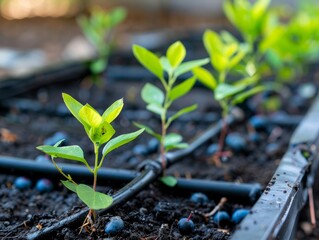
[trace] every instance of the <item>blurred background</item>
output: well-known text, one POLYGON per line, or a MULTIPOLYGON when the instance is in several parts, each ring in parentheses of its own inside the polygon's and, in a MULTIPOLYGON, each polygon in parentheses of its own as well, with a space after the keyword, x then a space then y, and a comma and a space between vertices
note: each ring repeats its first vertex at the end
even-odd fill
MULTIPOLYGON (((0 78, 9 75, 21 75, 45 66, 75 59, 88 58, 93 54, 91 47, 85 39, 76 21, 77 17, 88 12, 92 7, 97 5, 107 10, 119 6, 125 7, 127 11, 127 18, 116 30, 116 47, 121 50, 130 52, 132 43, 137 43, 149 48, 154 47, 162 41, 166 41, 171 37, 176 38, 182 32, 211 28, 225 28, 228 24, 222 13, 222 0, 199 0, 195 1, 189 0, 154 0, 150 1, 142 0, 111 0, 105 1, 97 0, 0 0, 0 78)), ((293 7, 297 1, 289 1, 289 6, 293 7)), ((277 1, 272 4, 281 4, 285 1, 277 1)))

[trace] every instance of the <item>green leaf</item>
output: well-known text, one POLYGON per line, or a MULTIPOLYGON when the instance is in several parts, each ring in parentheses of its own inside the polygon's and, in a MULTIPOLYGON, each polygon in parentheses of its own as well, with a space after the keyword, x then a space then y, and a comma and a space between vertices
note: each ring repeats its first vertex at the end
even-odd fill
POLYGON ((126 18, 126 11, 125 9, 121 7, 118 7, 116 8, 109 13, 111 22, 110 25, 110 26, 114 27, 113 26, 117 25, 121 22, 126 18))
POLYGON ((182 136, 176 133, 170 133, 166 135, 164 139, 164 145, 165 147, 179 143, 182 141, 182 136))
POLYGON ((141 96, 144 101, 149 104, 162 105, 164 101, 164 94, 159 88, 152 84, 148 83, 146 83, 141 92, 141 96))
POLYGON ((229 59, 221 53, 215 52, 211 57, 211 62, 213 67, 219 72, 225 72, 227 70, 229 63, 229 59))
POLYGON ((242 102, 248 98, 258 93, 266 90, 265 86, 257 86, 253 88, 246 91, 235 96, 231 103, 232 105, 236 105, 242 102))
POLYGON ((84 159, 84 155, 83 151, 80 146, 77 145, 60 147, 44 145, 42 146, 38 146, 37 149, 55 158, 62 158, 72 160, 79 161, 87 165, 87 161, 84 159))
POLYGON ((112 197, 100 192, 94 191, 94 189, 88 186, 83 184, 79 184, 76 188, 76 192, 79 198, 91 209, 95 210, 104 209, 108 207, 112 204, 113 200, 113 198, 112 197))
POLYGON ((171 176, 164 176, 159 179, 159 180, 167 186, 172 187, 174 187, 177 183, 177 179, 175 177, 171 176))
POLYGON ((137 45, 133 45, 133 53, 134 55, 141 64, 159 78, 162 79, 163 77, 163 69, 159 59, 157 56, 148 50, 142 47, 137 45))
POLYGON ((194 85, 196 81, 196 78, 194 77, 192 77, 188 79, 179 84, 172 89, 168 96, 169 97, 171 101, 173 101, 185 95, 191 90, 194 85))
POLYGON ((161 138, 161 135, 155 132, 149 127, 143 124, 140 124, 136 122, 133 122, 133 124, 139 128, 144 129, 145 129, 145 131, 149 134, 153 136, 159 140, 161 140, 162 136, 161 138))
POLYGON ((102 118, 100 114, 92 107, 88 104, 86 104, 80 109, 79 114, 80 118, 91 127, 96 128, 101 124, 102 120, 102 118))
POLYGON ((164 56, 160 58, 160 62, 163 68, 166 72, 171 72, 172 70, 172 66, 170 64, 169 60, 165 57, 164 56))
POLYGON ((260 77, 259 75, 253 75, 255 76, 245 78, 238 81, 233 84, 233 86, 243 86, 247 87, 251 85, 255 84, 259 81, 260 77))
POLYGON ((89 128, 88 124, 81 118, 79 114, 80 110, 80 109, 84 106, 72 97, 69 95, 65 93, 62 93, 62 96, 65 104, 71 113, 84 127, 87 133, 89 129, 89 128))
POLYGON ((100 58, 95 61, 91 62, 90 67, 91 72, 96 75, 101 73, 106 69, 107 63, 105 59, 104 58, 100 58))
POLYGON ((148 110, 161 116, 164 114, 165 110, 164 108, 158 105, 154 104, 149 104, 146 106, 147 110, 148 110))
POLYGON ((103 121, 108 121, 106 122, 110 123, 115 120, 120 113, 121 112, 124 105, 123 100, 123 98, 122 98, 116 101, 109 107, 105 110, 102 116, 103 121))
POLYGON ((168 151, 172 149, 183 149, 188 147, 189 145, 186 143, 177 143, 175 144, 170 145, 166 147, 165 146, 165 150, 168 151))
POLYGON ((145 129, 144 128, 137 131, 130 133, 121 135, 109 141, 104 147, 102 152, 103 156, 107 155, 108 153, 121 146, 125 144, 130 142, 140 135, 145 129))
POLYGON ((206 50, 210 56, 212 56, 216 54, 216 52, 222 53, 224 47, 222 42, 218 34, 215 32, 211 30, 206 30, 203 37, 204 45, 206 50))
POLYGON ((245 86, 239 85, 241 86, 233 86, 228 84, 222 83, 220 84, 219 84, 215 90, 215 99, 218 101, 234 95, 245 89, 245 86))
POLYGON ((74 183, 67 180, 61 180, 62 184, 68 189, 71 191, 75 192, 76 193, 77 184, 74 183))
POLYGON ((265 14, 266 10, 269 5, 271 0, 257 0, 252 9, 252 16, 254 17, 255 21, 257 21, 265 14))
POLYGON ((169 118, 167 124, 168 125, 172 124, 170 123, 172 122, 181 116, 185 114, 195 110, 197 108, 197 104, 193 104, 193 105, 186 107, 180 110, 169 118))
POLYGON ((230 0, 225 0, 223 5, 223 9, 226 16, 231 23, 234 24, 236 23, 236 14, 234 10, 233 6, 230 0))
POLYGON ((175 73, 175 77, 177 77, 189 71, 190 71, 195 68, 206 64, 209 63, 209 59, 207 58, 203 59, 195 60, 191 61, 182 63, 181 65, 176 68, 175 73))
POLYGON ((207 70, 201 67, 199 67, 194 69, 193 70, 193 74, 197 77, 200 82, 210 89, 213 90, 216 88, 217 84, 217 82, 213 75, 207 70))
POLYGON ((168 60, 169 60, 170 64, 173 68, 176 68, 184 59, 186 55, 186 50, 183 44, 179 41, 178 41, 174 43, 168 48, 167 53, 166 55, 168 60))
POLYGON ((97 142, 101 145, 105 143, 111 139, 111 138, 115 133, 115 129, 106 121, 101 124, 100 124, 98 128, 94 129, 92 129, 93 131, 92 130, 93 135, 90 135, 91 139, 95 142, 97 142))

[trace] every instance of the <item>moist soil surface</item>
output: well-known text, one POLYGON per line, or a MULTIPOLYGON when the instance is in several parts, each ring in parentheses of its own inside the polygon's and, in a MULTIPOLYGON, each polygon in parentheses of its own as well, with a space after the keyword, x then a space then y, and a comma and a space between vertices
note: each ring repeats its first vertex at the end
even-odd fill
MULTIPOLYGON (((124 82, 105 79, 98 85, 92 85, 89 79, 81 79, 70 83, 55 84, 29 92, 2 104, 0 122, 1 129, 0 150, 2 155, 34 160, 42 154, 34 148, 41 145, 57 132, 63 132, 68 145, 78 144, 83 148, 86 158, 92 163, 93 149, 82 128, 73 117, 66 115, 67 111, 62 101, 61 92, 69 93, 83 104, 87 103, 102 111, 117 99, 124 97, 125 106, 123 112, 114 122, 114 127, 117 131, 116 135, 137 130, 132 123, 134 121, 146 124, 159 131, 160 121, 153 115, 149 116, 139 94, 144 81, 124 82), (34 109, 34 103, 40 103, 41 109, 34 109)), ((96 229, 91 235, 83 230, 79 235, 80 228, 74 229, 65 228, 50 237, 54 239, 105 239, 110 236, 104 233, 104 226, 112 216, 120 216, 125 224, 124 230, 115 236, 115 239, 184 239, 228 239, 231 233, 237 227, 231 221, 219 226, 212 218, 205 218, 203 214, 210 212, 220 200, 209 195, 210 202, 203 204, 198 204, 190 201, 191 192, 177 194, 156 181, 122 206, 117 207, 105 215, 98 218, 96 222, 96 229), (193 211, 192 219, 196 227, 192 234, 184 236, 178 231, 177 222, 181 217, 187 217, 193 211)), ((294 127, 284 127, 269 125, 257 131, 262 140, 256 142, 250 141, 248 134, 255 130, 243 121, 229 127, 229 133, 237 132, 248 141, 243 151, 232 151, 232 157, 223 158, 221 166, 216 166, 212 159, 212 154, 206 151, 210 145, 218 142, 218 137, 196 150, 193 155, 186 158, 167 170, 166 174, 179 177, 218 180, 247 183, 259 183, 263 186, 267 185, 287 148, 294 127)), ((33 179, 32 189, 18 190, 14 185, 15 176, 9 176, 2 172, 0 192, 0 239, 23 239, 29 234, 52 224, 84 207, 76 195, 56 184, 54 190, 48 193, 40 193, 33 187, 38 179, 33 179)), ((170 131, 182 133, 187 143, 203 132, 218 119, 220 110, 209 91, 197 86, 191 93, 179 101, 172 107, 176 110, 197 102, 199 108, 187 117, 175 122, 170 131)), ((146 156, 140 153, 137 146, 144 147, 153 139, 144 133, 133 142, 114 152, 105 160, 104 167, 114 168, 135 169, 145 159, 156 159, 158 155, 154 152, 146 156)), ((305 99, 298 96, 298 90, 302 83, 284 89, 285 94, 282 98, 282 111, 292 115, 303 115, 311 104, 311 99, 305 99)), ((260 94, 241 107, 248 109, 257 104, 253 111, 257 113, 278 114, 265 111, 261 105, 270 94, 260 94)), ((241 205, 234 199, 229 199, 222 209, 231 215, 238 208, 250 209, 250 205, 241 205)), ((112 194, 118 189, 111 186, 99 186, 98 190, 112 194)), ((297 233, 302 240, 306 233, 303 228, 297 233)), ((245 111, 247 118, 252 115, 250 111, 245 111)), ((233 150, 226 145, 225 150, 233 150)), ((312 233, 315 240, 317 232, 312 233)))

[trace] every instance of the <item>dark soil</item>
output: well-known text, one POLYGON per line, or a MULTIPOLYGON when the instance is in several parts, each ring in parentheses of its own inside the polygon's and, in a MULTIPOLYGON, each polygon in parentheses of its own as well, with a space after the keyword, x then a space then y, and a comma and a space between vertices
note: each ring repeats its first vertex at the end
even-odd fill
MULTIPOLYGON (((8 130, 12 139, 8 138, 2 133, 0 146, 2 155, 31 159, 35 159, 40 153, 34 147, 43 144, 44 140, 61 130, 68 135, 67 144, 77 144, 83 147, 88 160, 93 158, 93 151, 89 141, 79 123, 70 116, 65 116, 61 95, 61 91, 69 93, 83 103, 88 102, 93 106, 99 109, 104 109, 117 99, 124 96, 125 102, 123 113, 115 122, 114 128, 118 130, 118 134, 135 130, 131 118, 159 129, 159 121, 154 117, 145 120, 139 111, 145 107, 138 94, 144 83, 128 82, 124 83, 108 81, 103 87, 92 86, 88 87, 88 79, 61 85, 54 85, 22 95, 20 98, 39 102, 44 109, 50 109, 50 114, 39 113, 27 107, 3 107, 0 120, 2 129, 8 130), (139 110, 137 115, 128 117, 128 111, 139 110)), ((189 199, 190 193, 185 193, 181 195, 171 192, 156 183, 143 191, 136 197, 122 206, 99 218, 96 224, 96 231, 91 237, 84 231, 78 236, 79 229, 72 229, 64 228, 51 239, 102 239, 107 237, 103 230, 106 222, 113 216, 121 216, 125 223, 125 229, 115 239, 182 239, 177 226, 177 221, 182 217, 187 217, 192 210, 194 213, 192 218, 195 223, 195 231, 186 239, 227 239, 229 235, 235 226, 230 223, 226 226, 219 226, 211 219, 205 219, 202 214, 211 211, 220 200, 210 196, 211 200, 208 204, 200 205, 192 203, 189 199)), ((206 153, 207 145, 197 150, 194 155, 185 159, 168 169, 167 174, 184 177, 221 180, 250 183, 257 182, 265 186, 271 177, 287 147, 293 129, 269 126, 269 128, 259 131, 263 141, 257 144, 249 142, 245 151, 234 153, 232 157, 225 159, 221 167, 216 167, 211 160, 211 155, 206 153), (268 144, 275 141, 280 145, 278 151, 265 154, 265 149, 268 144), (274 129, 279 129, 283 132, 273 139, 274 129)), ((58 221, 63 217, 81 209, 83 205, 76 196, 60 186, 56 186, 53 192, 41 194, 34 189, 19 191, 12 184, 15 177, 3 175, 0 188, 1 209, 0 236, 4 239, 22 239, 28 234, 58 221)), ((132 148, 137 144, 146 144, 151 138, 145 134, 132 143, 112 154, 105 162, 105 167, 135 169, 140 162, 147 157, 135 154, 132 148)), ((219 114, 219 110, 209 91, 197 87, 192 93, 174 106, 176 109, 197 102, 200 108, 192 115, 207 116, 210 111, 219 114)), ((211 123, 185 119, 174 124, 171 131, 182 132, 187 142, 206 129, 211 123)), ((230 132, 238 132, 247 137, 248 129, 242 122, 230 127, 230 132)), ((230 214, 238 207, 244 207, 249 209, 249 206, 239 206, 234 199, 228 199, 232 204, 228 203, 222 208, 230 214)), ((303 113, 307 107, 297 107, 292 104, 285 108, 292 113, 303 113)), ((110 194, 117 190, 106 187, 99 189, 110 194)), ((211 141, 216 143, 218 138, 211 141)))

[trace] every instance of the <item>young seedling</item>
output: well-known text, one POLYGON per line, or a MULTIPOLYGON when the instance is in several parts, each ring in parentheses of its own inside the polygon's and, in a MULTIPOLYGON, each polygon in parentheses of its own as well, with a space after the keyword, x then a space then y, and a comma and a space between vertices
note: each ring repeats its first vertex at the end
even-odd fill
POLYGON ((229 72, 235 69, 245 56, 247 52, 247 48, 245 44, 241 44, 235 40, 236 39, 229 34, 220 35, 212 30, 207 30, 204 34, 203 39, 205 47, 210 57, 211 63, 216 73, 214 74, 207 70, 201 67, 198 67, 193 70, 194 75, 198 78, 200 82, 214 92, 214 97, 219 103, 222 109, 222 113, 223 125, 219 141, 219 148, 214 157, 215 165, 221 165, 219 157, 225 154, 222 151, 225 137, 227 132, 227 126, 226 119, 233 107, 242 102, 249 97, 264 90, 264 86, 258 84, 259 77, 254 70, 247 67, 248 70, 244 77, 236 75, 231 77, 239 79, 235 81, 229 81, 228 76, 229 72))
POLYGON ((95 48, 98 54, 97 59, 90 64, 90 68, 93 78, 97 79, 97 76, 103 72, 107 66, 108 58, 111 52, 112 48, 112 33, 117 25, 121 23, 125 19, 126 15, 126 11, 122 8, 116 8, 113 10, 108 12, 100 8, 96 7, 91 10, 90 17, 81 16, 77 19, 80 26, 83 32, 86 37, 91 43, 95 48))
POLYGON ((133 46, 133 52, 138 61, 158 78, 162 85, 163 90, 150 83, 146 83, 141 92, 141 97, 146 102, 148 110, 160 116, 161 122, 161 133, 158 133, 149 127, 141 124, 136 123, 137 127, 145 128, 145 131, 156 138, 160 141, 160 152, 163 169, 166 167, 166 155, 169 150, 188 147, 186 143, 182 142, 182 135, 175 133, 168 133, 168 130, 173 121, 185 114, 195 110, 197 106, 196 104, 191 105, 181 109, 172 115, 168 117, 168 111, 173 103, 178 99, 187 94, 192 89, 197 79, 193 76, 181 82, 177 83, 177 78, 182 75, 190 71, 194 68, 205 64, 210 61, 207 59, 196 60, 182 63, 186 55, 186 50, 183 44, 179 41, 174 43, 167 49, 166 56, 158 57, 150 51, 140 46, 136 45, 133 46), (164 76, 166 72, 167 77, 164 76))
POLYGON ((83 151, 80 146, 76 145, 68 146, 60 146, 63 140, 59 141, 53 146, 45 145, 36 147, 37 149, 51 156, 53 163, 57 169, 66 179, 61 181, 64 186, 78 195, 78 196, 90 209, 89 213, 86 218, 83 226, 90 225, 92 226, 93 222, 91 216, 95 217, 95 210, 103 209, 106 208, 112 204, 112 197, 103 193, 96 191, 98 172, 102 166, 107 154, 119 147, 133 140, 145 130, 143 129, 130 133, 121 135, 111 139, 115 133, 115 130, 111 124, 120 113, 123 107, 123 99, 116 100, 109 108, 107 108, 101 116, 93 107, 88 104, 83 105, 66 93, 62 94, 64 102, 71 113, 83 126, 87 135, 93 144, 95 156, 94 162, 94 166, 90 166, 87 160, 85 159, 83 151), (77 184, 69 174, 63 172, 63 169, 59 167, 54 158, 61 158, 79 162, 85 165, 93 175, 93 183, 92 187, 84 184, 77 184), (100 148, 104 145, 101 157, 100 155, 100 148))

